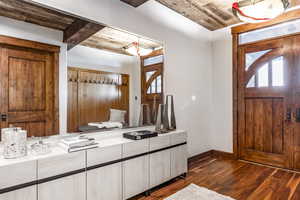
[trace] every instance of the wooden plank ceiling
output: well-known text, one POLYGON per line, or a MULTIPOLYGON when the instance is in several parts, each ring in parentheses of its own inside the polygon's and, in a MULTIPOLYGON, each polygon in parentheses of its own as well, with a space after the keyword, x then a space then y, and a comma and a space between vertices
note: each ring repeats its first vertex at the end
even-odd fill
POLYGON ((62 31, 64 32, 64 42, 68 44, 68 49, 70 49, 100 30, 105 27, 104 26, 91 22, 53 10, 46 8, 21 0, 0 0, 0 16, 2 16, 26 22, 50 28, 62 31))
MULTIPOLYGON (((155 0, 158 2, 186 17, 212 31, 236 24, 240 22, 238 18, 232 13, 232 3, 237 0, 155 0)), ((140 0, 120 0, 131 5, 137 7, 141 5, 147 1, 140 0)), ((300 0, 290 0, 291 6, 295 6, 300 5, 300 0)))
POLYGON ((232 12, 231 6, 234 0, 225 0, 227 1, 221 0, 156 0, 159 2, 169 8, 175 11, 197 23, 212 31, 226 27, 233 24, 239 23, 238 19, 232 12))
POLYGON ((81 45, 102 50, 105 50, 121 54, 127 55, 131 55, 125 49, 129 46, 134 42, 139 42, 140 47, 147 49, 154 49, 161 48, 162 44, 160 43, 144 37, 140 36, 124 31, 108 27, 105 27, 95 34, 86 40, 81 43, 81 45))

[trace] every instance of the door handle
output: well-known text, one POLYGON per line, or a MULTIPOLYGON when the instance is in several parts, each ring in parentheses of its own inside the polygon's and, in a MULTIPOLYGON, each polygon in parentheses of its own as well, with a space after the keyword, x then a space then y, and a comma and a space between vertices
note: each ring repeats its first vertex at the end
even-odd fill
MULTIPOLYGON (((287 122, 291 122, 292 118, 292 109, 291 108, 287 108, 286 116, 286 120, 287 122)), ((300 110, 299 109, 299 111, 300 111, 300 110)))
POLYGON ((296 118, 296 122, 298 122, 299 124, 300 120, 300 108, 297 108, 296 110, 296 114, 295 112, 296 117, 294 118, 296 118))
POLYGON ((0 118, 2 122, 5 122, 7 119, 7 114, 0 114, 0 118))

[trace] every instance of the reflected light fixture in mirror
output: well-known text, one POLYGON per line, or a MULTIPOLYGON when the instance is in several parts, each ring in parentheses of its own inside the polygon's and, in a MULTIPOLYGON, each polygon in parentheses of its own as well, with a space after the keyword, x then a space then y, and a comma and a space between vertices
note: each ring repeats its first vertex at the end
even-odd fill
POLYGON ((126 51, 130 54, 137 56, 144 56, 149 54, 154 50, 150 49, 146 49, 141 47, 140 46, 138 51, 136 47, 132 45, 133 46, 131 46, 127 48, 126 47, 126 51))
POLYGON ((152 49, 148 49, 144 48, 139 45, 139 42, 135 42, 131 43, 128 47, 125 47, 125 49, 129 54, 137 56, 145 56, 149 54, 154 50, 152 49))

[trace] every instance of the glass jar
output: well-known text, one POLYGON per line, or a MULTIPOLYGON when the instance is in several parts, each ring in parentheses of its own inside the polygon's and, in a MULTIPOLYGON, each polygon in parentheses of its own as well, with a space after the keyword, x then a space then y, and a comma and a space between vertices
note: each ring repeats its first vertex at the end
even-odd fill
POLYGON ((22 128, 6 128, 1 130, 1 136, 3 144, 3 154, 4 158, 9 159, 22 157, 27 155, 27 131, 23 130, 20 129, 22 128))

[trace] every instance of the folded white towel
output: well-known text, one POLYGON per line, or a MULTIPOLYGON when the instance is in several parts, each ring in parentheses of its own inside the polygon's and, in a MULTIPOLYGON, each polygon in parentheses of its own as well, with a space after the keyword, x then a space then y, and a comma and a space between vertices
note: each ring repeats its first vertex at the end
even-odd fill
POLYGON ((98 123, 96 122, 88 123, 89 126, 96 126, 98 128, 122 128, 123 126, 123 124, 119 122, 115 122, 109 121, 108 122, 104 122, 98 123))

